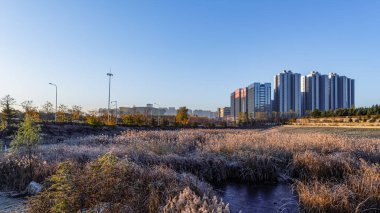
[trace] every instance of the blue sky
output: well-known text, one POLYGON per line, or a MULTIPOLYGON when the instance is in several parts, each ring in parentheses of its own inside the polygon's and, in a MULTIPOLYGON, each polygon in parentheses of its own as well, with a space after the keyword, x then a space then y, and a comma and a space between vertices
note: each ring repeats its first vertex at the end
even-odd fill
POLYGON ((55 97, 54 88, 47 83, 53 82, 59 85, 59 103, 71 106, 75 104, 91 109, 107 106, 108 84, 106 73, 111 69, 114 74, 112 89, 112 100, 118 100, 120 106, 138 106, 156 102, 163 106, 187 106, 193 109, 212 109, 229 105, 229 95, 234 89, 255 82, 273 82, 273 75, 285 69, 304 74, 314 70, 324 73, 335 72, 356 79, 356 106, 379 104, 380 76, 380 1, 374 0, 359 1, 341 0, 318 1, 272 0, 265 1, 199 0, 177 0, 91 1, 87 0, 41 1, 0 0, 0 97, 10 93, 19 103, 25 100, 33 100, 37 106, 47 101, 53 102, 55 97))

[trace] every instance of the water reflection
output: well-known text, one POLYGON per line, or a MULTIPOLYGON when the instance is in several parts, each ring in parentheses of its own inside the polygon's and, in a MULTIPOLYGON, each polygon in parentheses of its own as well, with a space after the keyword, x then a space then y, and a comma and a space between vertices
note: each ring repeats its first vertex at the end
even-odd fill
POLYGON ((0 192, 0 213, 17 212, 25 212, 25 209, 26 199, 18 198, 13 198, 9 197, 10 193, 0 192))
POLYGON ((293 193, 290 185, 286 184, 272 185, 250 186, 242 184, 232 183, 228 183, 227 185, 215 187, 222 198, 224 202, 230 204, 230 210, 233 212, 238 212, 240 209, 243 212, 247 212, 258 213, 263 212, 267 213, 272 212, 281 212, 285 213, 292 212, 299 212, 298 204, 298 200, 297 196, 293 193))

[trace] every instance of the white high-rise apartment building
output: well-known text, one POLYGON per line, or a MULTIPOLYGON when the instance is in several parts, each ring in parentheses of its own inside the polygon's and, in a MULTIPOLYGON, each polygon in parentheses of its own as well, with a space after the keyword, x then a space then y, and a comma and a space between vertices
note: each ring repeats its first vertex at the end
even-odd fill
POLYGON ((338 97, 339 97, 338 87, 339 81, 339 75, 335 73, 329 73, 328 77, 329 79, 329 109, 331 110, 339 108, 339 101, 338 97))
POLYGON ((320 75, 319 83, 319 92, 320 96, 319 103, 319 109, 322 111, 326 111, 330 109, 330 96, 329 87, 330 83, 328 75, 320 75))
POLYGON ((301 84, 305 85, 301 87, 305 89, 304 90, 300 92, 304 93, 302 95, 304 99, 303 101, 304 107, 303 105, 304 110, 308 111, 312 111, 316 109, 319 109, 319 103, 320 93, 319 95, 320 89, 320 81, 319 83, 320 78, 320 74, 314 71, 309 74, 305 76, 302 76, 302 80, 301 84))
POLYGON ((314 71, 309 74, 301 77, 301 82, 302 104, 303 104, 302 111, 303 116, 307 111, 313 111, 316 109, 323 111, 329 110, 329 79, 327 75, 322 75, 315 71, 314 71))
POLYGON ((338 98, 338 108, 350 108, 354 106, 355 104, 355 98, 354 91, 355 89, 354 80, 349 78, 345 76, 341 76, 339 77, 338 90, 339 95, 338 98))
POLYGON ((322 75, 315 71, 305 76, 300 76, 300 74, 293 73, 290 71, 284 71, 274 77, 274 93, 273 110, 279 112, 283 115, 293 112, 298 116, 306 114, 317 109, 322 111, 333 110, 340 108, 349 108, 355 106, 355 81, 345 76, 340 76, 335 73, 330 73, 327 75, 322 75))
POLYGON ((302 111, 301 80, 301 75, 286 70, 279 74, 274 77, 274 110, 281 113, 284 116, 300 116, 302 111))
POLYGON ((335 73, 331 73, 327 76, 329 76, 329 92, 330 102, 329 109, 332 110, 339 108, 350 108, 354 106, 355 104, 355 83, 354 79, 351 79, 345 76, 339 76, 339 75, 335 73))

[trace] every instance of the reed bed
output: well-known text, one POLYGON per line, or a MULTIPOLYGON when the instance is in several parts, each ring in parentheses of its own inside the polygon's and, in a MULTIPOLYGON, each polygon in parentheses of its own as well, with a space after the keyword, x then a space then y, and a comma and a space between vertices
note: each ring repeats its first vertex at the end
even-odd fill
MULTIPOLYGON (((110 191, 110 197, 114 192, 119 200, 101 199, 104 187, 87 194, 79 191, 80 196, 92 196, 92 203, 74 203, 79 209, 105 209, 113 203, 119 204, 113 210, 118 211, 131 210, 143 212, 159 212, 171 205, 172 209, 165 212, 174 212, 174 203, 181 202, 177 206, 180 210, 188 207, 180 200, 187 199, 194 201, 203 200, 203 194, 209 195, 206 202, 218 209, 228 210, 228 206, 219 200, 213 201, 212 188, 207 184, 223 183, 229 181, 235 181, 252 184, 260 184, 282 182, 293 182, 299 196, 301 212, 345 212, 380 211, 380 167, 380 138, 321 132, 299 131, 292 132, 292 128, 277 128, 268 130, 195 130, 163 131, 126 131, 119 135, 109 136, 90 136, 41 145, 35 154, 39 162, 44 162, 43 167, 36 167, 36 172, 50 187, 52 174, 56 175, 62 162, 71 162, 86 172, 74 173, 80 178, 89 179, 90 167, 101 158, 110 153, 118 159, 117 167, 111 167, 123 175, 130 167, 135 179, 145 180, 138 187, 132 184, 125 184, 125 191, 132 191, 128 196, 133 196, 136 200, 120 200, 127 196, 123 191, 110 191), (131 189, 148 189, 157 184, 161 187, 154 191, 144 190, 139 194, 131 189), (176 182, 174 189, 166 184, 168 180, 176 182), (137 204, 152 207, 143 209, 134 209, 137 204), (149 204, 149 196, 158 197, 149 204)), ((0 167, 4 168, 5 163, 9 156, 0 154, 0 167)), ((30 203, 35 204, 47 199, 38 195, 30 203)), ((103 178, 92 179, 94 186, 103 178)), ((72 187, 85 190, 85 185, 79 187, 73 183, 72 187)), ((7 181, 2 181, 1 186, 7 185, 7 181)), ((121 183, 116 179, 112 185, 121 183)), ((18 171, 22 167, 13 169, 18 171)), ((123 179, 123 183, 130 183, 123 179)), ((81 199, 74 196, 74 200, 81 199)))
POLYGON ((179 174, 172 170, 163 166, 156 166, 149 168, 141 167, 125 159, 119 159, 113 154, 108 153, 91 162, 84 165, 71 161, 66 161, 60 164, 55 174, 48 179, 46 183, 46 190, 36 196, 29 199, 29 212, 76 212, 80 211, 91 212, 158 212, 163 210, 163 206, 184 189, 197 192, 197 194, 204 194, 206 197, 210 195, 211 190, 210 186, 200 181, 195 176, 179 174))

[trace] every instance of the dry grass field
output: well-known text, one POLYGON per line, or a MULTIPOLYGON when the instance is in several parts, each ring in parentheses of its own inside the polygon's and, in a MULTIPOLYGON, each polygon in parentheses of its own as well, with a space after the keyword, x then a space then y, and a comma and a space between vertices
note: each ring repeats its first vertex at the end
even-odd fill
POLYGON ((278 132, 283 132, 285 133, 290 131, 293 133, 311 133, 311 134, 315 133, 332 134, 349 137, 368 138, 380 138, 380 128, 376 127, 364 127, 334 126, 303 126, 287 125, 279 128, 276 128, 280 131, 278 132))
MULTIPOLYGON (((269 130, 190 130, 168 131, 125 131, 121 135, 109 136, 90 136, 42 145, 38 149, 33 158, 33 167, 35 180, 44 183, 45 189, 42 193, 29 199, 28 207, 30 212, 74 212, 78 211, 123 212, 177 212, 186 210, 196 212, 229 212, 228 204, 223 203, 214 193, 212 185, 232 181, 248 184, 263 184, 283 182, 291 182, 299 196, 300 208, 302 212, 380 212, 380 130, 364 129, 287 127, 277 127, 269 130)), ((11 189, 22 189, 27 183, 25 178, 27 159, 23 158, 21 153, 0 154, 0 187, 11 189)))

